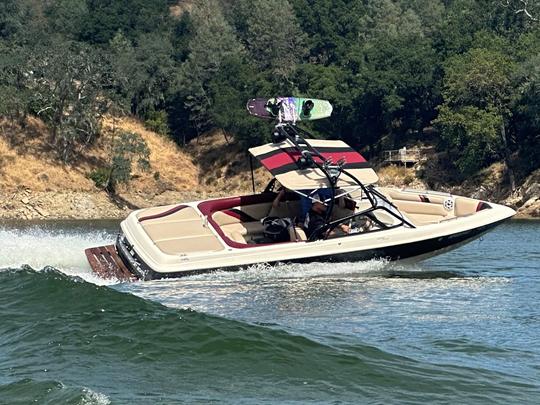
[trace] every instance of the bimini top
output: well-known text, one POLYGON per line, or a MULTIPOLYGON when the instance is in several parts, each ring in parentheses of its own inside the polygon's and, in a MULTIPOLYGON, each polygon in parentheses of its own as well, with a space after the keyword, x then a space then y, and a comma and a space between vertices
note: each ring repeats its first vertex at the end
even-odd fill
MULTIPOLYGON (((302 168, 300 163, 301 153, 289 139, 279 143, 271 143, 249 149, 250 153, 259 160, 264 167, 269 170, 276 179, 285 187, 292 190, 306 190, 331 187, 328 179, 320 168, 302 168)), ((307 143, 314 148, 326 159, 330 159, 335 163, 342 159, 344 160, 343 169, 365 185, 372 184, 378 182, 378 176, 368 163, 362 156, 343 141, 335 140, 325 140, 305 139, 307 143)), ((339 177, 336 187, 346 187, 357 186, 356 182, 343 172, 339 177)), ((313 160, 322 165, 323 161, 317 156, 313 156, 313 160)))

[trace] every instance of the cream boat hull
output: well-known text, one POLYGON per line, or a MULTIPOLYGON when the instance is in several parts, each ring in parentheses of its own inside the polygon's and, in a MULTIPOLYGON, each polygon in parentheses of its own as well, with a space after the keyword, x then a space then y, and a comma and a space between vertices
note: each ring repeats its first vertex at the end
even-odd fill
MULTIPOLYGON (((439 200, 440 205, 449 198, 456 202, 456 211, 458 199, 463 199, 463 206, 487 204, 489 208, 461 215, 456 212, 449 212, 443 218, 430 223, 424 219, 429 215, 421 212, 418 217, 426 222, 414 227, 401 226, 318 241, 302 241, 244 246, 240 243, 233 243, 214 221, 205 206, 209 201, 188 203, 180 206, 183 211, 174 211, 174 206, 160 207, 136 211, 130 214, 121 224, 122 233, 117 242, 116 249, 123 263, 140 278, 149 279, 180 276, 222 269, 230 269, 263 263, 325 261, 357 261, 378 258, 397 260, 414 257, 425 258, 457 247, 479 236, 514 215, 516 211, 506 206, 432 192, 420 192, 421 200, 439 200)), ((418 204, 420 210, 424 205, 417 202, 409 204, 408 199, 419 195, 417 191, 394 191, 394 200, 411 210, 410 217, 418 204)), ((431 213, 438 203, 429 202, 424 211, 431 213)), ((388 195, 388 190, 381 189, 388 195)))

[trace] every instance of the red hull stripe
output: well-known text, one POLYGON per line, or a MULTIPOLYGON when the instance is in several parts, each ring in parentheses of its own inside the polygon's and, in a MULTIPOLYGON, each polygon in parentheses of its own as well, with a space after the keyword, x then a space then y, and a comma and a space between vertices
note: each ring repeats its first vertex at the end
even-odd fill
MULTIPOLYGON (((296 163, 301 156, 299 152, 296 151, 292 152, 283 152, 264 159, 261 162, 269 171, 292 163, 296 163)), ((326 159, 331 159, 334 163, 344 158, 346 164, 367 162, 359 153, 352 151, 350 152, 324 152, 320 154, 326 159)), ((314 160, 319 163, 322 163, 321 159, 314 156, 314 160)))

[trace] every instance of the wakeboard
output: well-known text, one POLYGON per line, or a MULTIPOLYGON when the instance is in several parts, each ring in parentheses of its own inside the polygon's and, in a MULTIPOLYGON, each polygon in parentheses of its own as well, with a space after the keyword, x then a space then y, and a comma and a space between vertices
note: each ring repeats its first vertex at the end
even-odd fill
POLYGON ((250 114, 259 118, 272 119, 289 122, 316 120, 329 117, 333 108, 329 101, 325 100, 307 98, 287 97, 277 97, 273 98, 260 98, 250 99, 247 104, 247 109, 250 114))

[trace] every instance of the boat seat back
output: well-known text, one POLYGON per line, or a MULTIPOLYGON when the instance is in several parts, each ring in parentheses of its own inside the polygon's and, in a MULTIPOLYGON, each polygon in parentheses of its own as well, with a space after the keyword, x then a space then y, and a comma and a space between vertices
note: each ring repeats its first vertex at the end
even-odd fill
POLYGON ((240 222, 223 225, 221 227, 222 230, 228 237, 236 242, 243 243, 248 243, 253 242, 254 238, 259 238, 263 237, 264 227, 261 222, 257 221, 250 222, 240 222))
POLYGON ((234 224, 240 223, 241 222, 240 218, 230 215, 223 211, 218 211, 212 214, 212 219, 221 227, 225 225, 234 224))
POLYGON ((381 191, 383 191, 386 196, 389 197, 391 201, 396 200, 406 201, 421 202, 439 204, 443 204, 448 197, 448 195, 440 195, 428 193, 422 193, 420 190, 418 193, 407 191, 402 191, 394 189, 386 188, 382 188, 381 191))
POLYGON ((416 225, 420 225, 432 223, 437 223, 452 216, 452 212, 445 209, 442 204, 427 202, 400 200, 393 199, 393 204, 401 211, 416 225))
POLYGON ((241 234, 241 233, 237 231, 234 231, 226 234, 232 240, 235 242, 245 244, 247 243, 245 236, 241 234))
MULTIPOLYGON (((228 237, 238 243, 254 243, 255 239, 261 239, 264 235, 264 225, 259 222, 240 222, 238 223, 222 225, 221 228, 228 237)), ((295 227, 290 227, 289 229, 290 241, 306 241, 307 239, 306 235, 303 229, 297 226, 295 227)))
POLYGON ((300 227, 298 226, 294 226, 296 227, 291 227, 289 228, 290 240, 293 241, 307 241, 307 237, 305 231, 300 227))
POLYGON ((473 214, 477 212, 478 205, 480 201, 474 199, 463 197, 456 197, 454 205, 455 215, 459 217, 460 216, 464 216, 473 214))
POLYGON ((264 228, 263 224, 257 221, 258 222, 241 222, 229 224, 221 226, 221 229, 226 233, 230 233, 237 232, 242 235, 255 234, 261 234, 264 232, 264 228))

